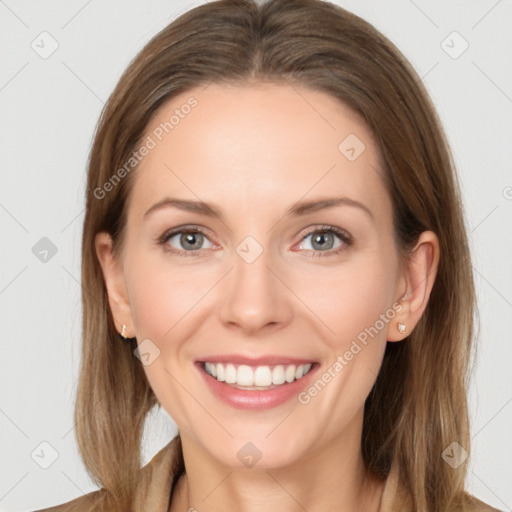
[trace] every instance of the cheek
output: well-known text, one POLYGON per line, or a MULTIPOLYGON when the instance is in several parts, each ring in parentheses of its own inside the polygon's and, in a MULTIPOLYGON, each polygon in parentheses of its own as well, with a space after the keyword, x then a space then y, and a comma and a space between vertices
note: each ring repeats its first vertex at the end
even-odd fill
POLYGON ((190 349, 187 342, 194 330, 189 321, 194 315, 194 308, 198 306, 200 298, 205 294, 207 285, 202 286, 203 278, 208 282, 212 281, 206 276, 193 275, 165 261, 165 257, 133 251, 126 267, 127 284, 133 321, 139 345, 149 339, 158 349, 149 344, 151 361, 143 367, 146 377, 158 400, 178 424, 187 424, 190 406, 189 397, 181 388, 180 383, 184 384, 188 376, 180 367, 179 361, 190 349))
POLYGON ((395 275, 393 259, 383 257, 382 252, 359 254, 335 267, 319 267, 313 271, 303 274, 297 279, 294 289, 311 311, 326 328, 322 330, 326 334, 332 348, 338 351, 344 349, 353 339, 360 338, 364 339, 364 333, 371 329, 372 338, 385 339, 387 327, 394 310, 389 311, 393 303, 395 275), (387 322, 383 323, 381 315, 386 316, 387 322), (375 324, 379 332, 375 335, 375 324))
POLYGON ((386 346, 386 335, 397 313, 393 306, 393 297, 395 276, 393 258, 387 259, 380 254, 368 253, 365 258, 360 256, 337 270, 329 272, 328 286, 324 288, 323 294, 318 291, 319 275, 310 275, 303 289, 304 295, 309 288, 310 292, 305 301, 315 314, 328 329, 322 328, 322 332, 326 333, 323 338, 326 350, 323 369, 316 382, 300 396, 299 402, 307 406, 313 417, 329 417, 324 435, 335 435, 338 431, 339 427, 355 416, 362 406, 374 384, 380 368, 386 346), (314 280, 317 284, 316 288, 312 286, 314 280))
MULTIPOLYGON (((392 304, 395 262, 392 251, 384 251, 380 249, 361 251, 336 264, 310 263, 280 268, 279 274, 283 281, 288 283, 290 290, 283 290, 278 300, 289 301, 290 305, 297 301, 294 295, 306 306, 311 320, 336 349, 341 349, 348 342, 375 324, 381 314, 385 314, 392 304)), ((214 290, 223 272, 213 262, 179 264, 158 251, 150 253, 132 250, 128 264, 127 281, 134 324, 139 337, 163 341, 174 338, 173 334, 187 330, 187 320, 197 316, 200 309, 210 302, 219 290, 214 290)), ((386 333, 379 322, 378 327, 386 333)), ((217 297, 220 301, 226 297, 217 297)))
POLYGON ((166 258, 163 249, 161 254, 138 253, 134 252, 129 262, 127 281, 132 315, 136 330, 139 336, 162 341, 172 336, 172 332, 182 319, 198 305, 202 297, 214 282, 213 277, 206 269, 187 270, 186 266, 173 265, 166 258))
POLYGON ((176 317, 181 308, 180 305, 179 295, 171 292, 173 283, 167 282, 170 280, 164 276, 157 276, 156 273, 141 272, 142 275, 135 277, 134 284, 131 288, 131 306, 132 316, 138 337, 148 338, 154 340, 161 340, 177 321, 176 317))

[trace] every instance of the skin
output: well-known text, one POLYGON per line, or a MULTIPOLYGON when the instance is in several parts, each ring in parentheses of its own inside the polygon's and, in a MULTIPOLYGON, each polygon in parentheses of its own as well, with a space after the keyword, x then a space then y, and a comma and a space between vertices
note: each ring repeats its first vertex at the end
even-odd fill
POLYGON ((180 428, 186 471, 173 494, 170 510, 231 511, 378 511, 385 483, 365 474, 360 447, 364 404, 378 374, 387 341, 398 342, 410 333, 420 319, 433 286, 439 255, 438 238, 428 230, 420 238, 405 270, 400 269, 398 252, 393 240, 392 203, 381 179, 378 150, 371 132, 354 112, 327 94, 307 89, 276 84, 214 85, 186 92, 164 104, 148 126, 147 135, 193 95, 199 103, 143 160, 138 170, 128 209, 126 240, 121 256, 113 258, 109 234, 98 233, 95 246, 106 280, 110 305, 119 331, 125 323, 128 336, 152 340, 161 354, 144 369, 158 400, 180 428), (276 354, 303 358, 319 362, 318 377, 349 349, 356 336, 399 301, 402 308, 307 406, 294 399, 272 409, 260 411, 238 410, 216 399, 193 365, 200 356, 231 353, 253 356, 276 354), (224 220, 165 207, 144 218, 144 212, 166 196, 212 202, 223 212, 224 220), (287 217, 284 212, 299 200, 345 196, 366 205, 372 215, 348 205, 325 209, 300 217, 287 217), (167 230, 183 225, 203 226, 208 236, 195 242, 199 249, 191 249, 178 234, 166 244, 193 256, 171 254, 155 241, 167 230), (350 233, 354 243, 347 245, 332 232, 323 250, 307 232, 325 225, 338 227, 350 233), (350 134, 355 134, 367 147, 355 161, 349 161, 337 147, 350 134), (264 252, 250 265, 235 250, 250 234, 264 252), (250 440, 263 454, 257 464, 248 469, 236 454, 250 440), (398 321, 408 326, 405 335, 397 331, 398 321))

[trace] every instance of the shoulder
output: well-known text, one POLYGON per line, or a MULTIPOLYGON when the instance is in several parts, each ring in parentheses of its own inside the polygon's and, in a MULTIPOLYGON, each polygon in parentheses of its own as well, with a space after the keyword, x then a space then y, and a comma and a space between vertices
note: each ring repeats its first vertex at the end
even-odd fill
POLYGON ((465 493, 463 497, 463 502, 464 506, 463 511, 466 512, 503 512, 498 509, 494 508, 468 493, 465 493))
MULTIPOLYGON (((181 455, 181 439, 178 435, 159 451, 153 457, 149 463, 139 470, 134 499, 134 506, 136 510, 167 510, 169 497, 176 477, 183 471, 183 463, 181 455)), ((49 508, 37 510, 33 512, 90 512, 103 509, 101 502, 107 493, 106 489, 102 488, 66 502, 49 508)))
MULTIPOLYGON (((399 465, 393 462, 390 471, 386 480, 381 502, 381 506, 378 512, 414 512, 415 508, 410 494, 399 475, 399 465)), ((453 511, 462 512, 504 512, 494 508, 465 491, 457 500, 457 505, 453 507, 453 511)))
POLYGON ((103 489, 100 489, 87 494, 81 496, 65 503, 47 508, 38 510, 33 512, 88 512, 94 508, 96 504, 100 501, 103 489))

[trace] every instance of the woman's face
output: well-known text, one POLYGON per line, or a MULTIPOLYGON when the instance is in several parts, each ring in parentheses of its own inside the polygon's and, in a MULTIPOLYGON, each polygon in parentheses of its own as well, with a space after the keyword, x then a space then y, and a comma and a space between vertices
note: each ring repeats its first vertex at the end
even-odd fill
POLYGON ((364 403, 379 373, 387 339, 396 339, 399 301, 405 290, 392 231, 392 205, 384 186, 373 135, 352 111, 327 94, 286 85, 230 86, 211 85, 184 93, 163 106, 149 125, 144 142, 148 149, 136 173, 128 214, 122 271, 130 317, 127 334, 137 337, 145 371, 158 400, 179 427, 182 437, 201 451, 230 466, 250 465, 259 458, 258 467, 275 467, 293 463, 337 444, 348 453, 360 441, 364 403), (242 384, 256 381, 263 389, 239 389, 233 379, 242 384), (296 380, 302 371, 311 363, 310 372, 296 380), (205 370, 227 380, 220 382, 205 370))

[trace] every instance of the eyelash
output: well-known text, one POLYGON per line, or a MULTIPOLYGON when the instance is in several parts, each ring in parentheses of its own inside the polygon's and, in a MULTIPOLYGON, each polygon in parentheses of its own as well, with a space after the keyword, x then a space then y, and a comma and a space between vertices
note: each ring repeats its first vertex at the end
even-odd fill
MULTIPOLYGON (((316 227, 308 232, 302 237, 301 242, 311 235, 317 233, 334 233, 343 243, 339 248, 326 251, 321 251, 307 250, 312 252, 311 257, 319 257, 334 256, 339 254, 354 243, 350 235, 345 231, 337 227, 324 225, 324 226, 316 227)), ((188 257, 197 257, 200 250, 192 251, 186 251, 178 250, 168 245, 167 242, 174 236, 178 234, 199 233, 208 238, 208 236, 206 232, 198 226, 193 226, 189 227, 182 227, 173 229, 165 232, 162 236, 157 239, 157 243, 163 246, 165 251, 181 256, 188 257)))

